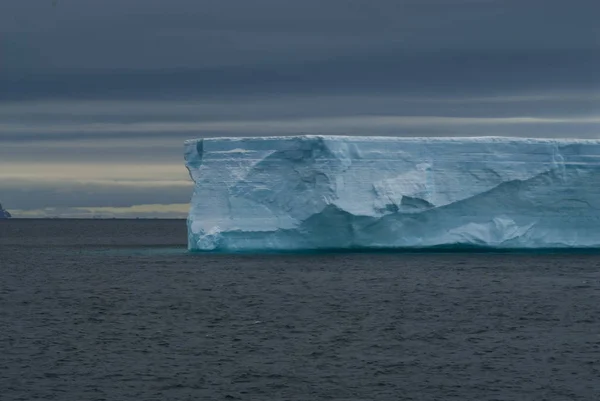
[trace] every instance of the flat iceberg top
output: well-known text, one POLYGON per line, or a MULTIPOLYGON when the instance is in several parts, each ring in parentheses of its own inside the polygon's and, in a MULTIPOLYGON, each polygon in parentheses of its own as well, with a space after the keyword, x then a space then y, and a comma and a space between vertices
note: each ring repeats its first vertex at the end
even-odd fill
POLYGON ((494 143, 503 142, 532 143, 600 143, 600 139, 559 138, 535 138, 515 137, 493 136, 466 137, 444 136, 415 137, 373 136, 328 135, 287 135, 285 136, 230 137, 214 137, 191 139, 185 141, 185 145, 201 142, 259 142, 275 140, 280 141, 294 140, 299 138, 310 139, 314 139, 321 138, 329 141, 358 142, 377 142, 381 141, 388 142, 461 142, 494 143))
POLYGON ((304 135, 273 137, 210 138, 185 141, 186 165, 195 184, 188 224, 189 249, 231 251, 302 250, 328 248, 385 248, 422 247, 456 244, 508 247, 600 246, 600 175, 600 140, 588 140, 488 137, 373 137, 304 135))

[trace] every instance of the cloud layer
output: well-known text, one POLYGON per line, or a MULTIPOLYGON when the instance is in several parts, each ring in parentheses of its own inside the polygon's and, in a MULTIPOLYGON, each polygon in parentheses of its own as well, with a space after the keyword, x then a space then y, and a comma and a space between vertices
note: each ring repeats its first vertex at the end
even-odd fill
POLYGON ((242 135, 287 135, 305 133, 365 135, 496 135, 600 138, 600 31, 596 20, 600 7, 596 0, 518 0, 346 0, 287 2, 276 0, 172 0, 59 1, 22 0, 8 3, 0 14, 2 53, 0 80, 0 201, 18 216, 144 215, 169 216, 183 213, 179 205, 187 203, 192 187, 182 162, 182 141, 195 137, 242 135))

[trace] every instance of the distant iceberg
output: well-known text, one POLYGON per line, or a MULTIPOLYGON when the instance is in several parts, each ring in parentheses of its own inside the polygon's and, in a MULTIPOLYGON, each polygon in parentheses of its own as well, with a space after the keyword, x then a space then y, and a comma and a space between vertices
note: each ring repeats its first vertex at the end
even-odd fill
POLYGON ((495 137, 451 138, 348 137, 340 136, 292 136, 288 137, 221 138, 190 140, 185 143, 185 162, 195 185, 188 221, 188 248, 194 251, 253 252, 343 249, 386 249, 449 246, 476 246, 500 248, 545 248, 600 247, 600 141, 502 138, 495 137))
POLYGON ((11 218, 11 214, 3 208, 1 202, 0 205, 0 219, 4 219, 11 218))

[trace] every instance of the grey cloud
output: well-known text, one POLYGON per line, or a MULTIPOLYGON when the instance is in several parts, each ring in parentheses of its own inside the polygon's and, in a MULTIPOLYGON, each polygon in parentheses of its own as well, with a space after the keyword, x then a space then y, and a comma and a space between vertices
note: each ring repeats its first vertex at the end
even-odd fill
POLYGON ((38 163, 67 160, 71 163, 89 164, 96 163, 123 163, 123 177, 133 174, 128 169, 127 164, 144 163, 154 163, 158 168, 162 164, 179 165, 183 177, 182 143, 186 139, 201 137, 313 134, 423 136, 439 135, 446 136, 480 136, 484 135, 507 136, 600 138, 600 115, 573 118, 547 117, 465 117, 360 115, 336 117, 283 119, 277 120, 270 119, 247 121, 185 122, 128 124, 124 126, 117 124, 94 124, 91 128, 84 124, 45 126, 46 130, 54 133, 39 133, 43 128, 33 129, 29 126, 24 127, 24 131, 13 133, 0 148, 0 159, 6 162, 22 163, 24 155, 38 163))
POLYGON ((56 217, 65 218, 154 218, 180 219, 184 219, 187 215, 189 208, 189 204, 144 204, 127 207, 50 207, 38 209, 31 209, 27 210, 15 209, 12 212, 16 218, 52 218, 56 217))
POLYGON ((364 135, 397 135, 401 136, 454 135, 460 136, 491 135, 600 138, 600 92, 588 91, 577 92, 548 92, 515 94, 507 96, 417 96, 381 95, 377 96, 293 95, 242 97, 209 101, 125 101, 32 101, 0 103, 0 162, 21 162, 25 160, 40 162, 68 161, 72 163, 145 163, 180 165, 182 170, 182 145, 184 140, 199 137, 240 135, 244 136, 305 134, 310 133, 364 135))
POLYGON ((126 166, 147 165, 182 167, 182 140, 207 136, 318 133, 376 135, 497 135, 600 138, 599 110, 600 72, 600 3, 596 0, 320 0, 289 1, 275 0, 98 0, 59 1, 55 8, 50 0, 6 1, 0 13, 0 35, 3 58, 0 78, 0 177, 6 177, 28 163, 41 172, 59 162, 78 170, 78 183, 66 178, 44 182, 43 174, 35 181, 1 179, 0 200, 13 209, 39 209, 50 207, 78 214, 77 207, 129 207, 133 205, 186 203, 191 191, 184 185, 163 185, 171 178, 179 181, 179 172, 170 172, 142 185, 121 185, 140 178, 143 172, 132 173, 126 166), (102 166, 123 166, 109 173, 122 180, 121 184, 110 183, 102 166))
MULTIPOLYGON (((28 161, 35 163, 65 161, 75 164, 98 163, 108 164, 112 163, 153 163, 158 166, 165 164, 178 164, 184 172, 183 162, 183 141, 199 135, 182 134, 175 136, 164 133, 155 140, 149 139, 143 134, 129 135, 122 132, 89 135, 87 139, 83 139, 81 134, 72 134, 58 133, 47 136, 43 134, 17 134, 12 138, 1 140, 0 153, 0 160, 4 163, 12 162, 17 163, 28 161)), ((127 177, 129 173, 125 164, 122 176, 127 177)), ((19 168, 14 166, 14 171, 19 168)))
MULTIPOLYGON (((479 125, 500 124, 515 118, 536 118, 541 123, 585 124, 600 111, 600 92, 589 90, 578 92, 548 92, 515 94, 508 96, 435 96, 361 95, 357 96, 313 95, 300 96, 294 95, 260 96, 199 101, 56 101, 0 103, 0 139, 10 144, 33 141, 45 141, 47 146, 54 141, 63 141, 62 145, 69 150, 81 145, 93 147, 100 153, 119 152, 128 148, 131 153, 146 154, 153 149, 171 152, 174 148, 177 153, 181 142, 191 136, 206 136, 230 132, 258 134, 269 132, 298 133, 305 129, 307 121, 322 122, 322 128, 327 130, 344 129, 331 122, 342 121, 350 117, 370 118, 375 117, 397 117, 398 129, 415 124, 406 124, 413 117, 428 117, 430 123, 420 123, 421 126, 436 126, 441 117, 451 117, 452 126, 465 126, 478 119, 488 119, 485 124, 480 121, 479 125)), ((376 129, 375 121, 370 125, 376 129)))
POLYGON ((458 116, 464 117, 475 116, 501 117, 524 113, 531 116, 577 115, 579 110, 584 116, 600 109, 600 90, 588 89, 584 91, 557 91, 551 88, 541 92, 518 92, 503 96, 469 96, 463 93, 449 94, 442 96, 380 94, 354 96, 281 94, 273 96, 241 96, 224 99, 170 101, 150 100, 58 100, 11 102, 0 103, 0 118, 2 122, 13 123, 96 122, 118 122, 123 123, 138 122, 246 120, 270 118, 341 116, 350 110, 370 114, 458 116))
POLYGON ((344 0, 287 2, 278 0, 203 0, 146 1, 125 0, 61 2, 53 8, 50 1, 24 0, 10 3, 0 15, 0 27, 6 56, 0 76, 0 101, 47 98, 131 99, 222 98, 252 94, 361 94, 426 93, 434 95, 454 93, 509 93, 516 90, 565 89, 599 87, 600 31, 595 20, 600 11, 600 3, 594 0, 577 0, 567 3, 561 0, 444 0, 384 0, 374 1, 344 0))
POLYGON ((310 61, 357 55, 367 57, 372 51, 391 50, 401 53, 425 50, 488 50, 598 48, 598 31, 596 20, 600 6, 595 0, 577 0, 566 3, 561 0, 432 1, 428 0, 386 0, 372 1, 342 0, 289 2, 277 0, 234 1, 222 0, 199 1, 187 0, 160 1, 123 0, 62 2, 54 8, 37 0, 10 2, 0 21, 10 56, 6 67, 23 68, 99 68, 103 69, 124 68, 138 69, 159 68, 200 68, 240 65, 262 65, 276 63, 310 61))
POLYGON ((336 94, 340 95, 377 94, 447 95, 452 94, 508 94, 516 91, 565 90, 586 90, 599 87, 600 51, 574 50, 471 52, 462 53, 448 51, 407 55, 388 51, 364 56, 343 57, 311 63, 286 64, 255 68, 245 66, 198 70, 134 71, 72 71, 68 73, 26 74, 20 73, 0 77, 0 83, 4 89, 0 94, 0 101, 53 98, 112 99, 224 99, 232 96, 293 94, 310 95, 336 94))
POLYGON ((91 207, 129 207, 142 204, 174 204, 189 203, 192 192, 192 183, 187 186, 181 185, 149 185, 145 186, 125 185, 119 185, 107 183, 81 183, 65 181, 44 181, 41 176, 39 180, 26 182, 11 180, 3 180, 0 184, 0 196, 4 207, 8 210, 20 209, 25 210, 48 208, 91 207))

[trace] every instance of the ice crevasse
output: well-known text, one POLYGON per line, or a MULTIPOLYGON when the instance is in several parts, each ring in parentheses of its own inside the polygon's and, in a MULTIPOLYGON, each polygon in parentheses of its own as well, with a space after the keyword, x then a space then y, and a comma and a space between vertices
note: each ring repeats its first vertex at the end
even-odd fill
POLYGON ((600 140, 534 139, 489 137, 467 138, 442 137, 430 138, 331 136, 309 135, 305 136, 214 138, 190 140, 185 142, 185 163, 195 184, 188 220, 188 248, 193 251, 251 252, 341 249, 375 249, 420 248, 459 245, 505 248, 529 248, 600 247, 600 140))

